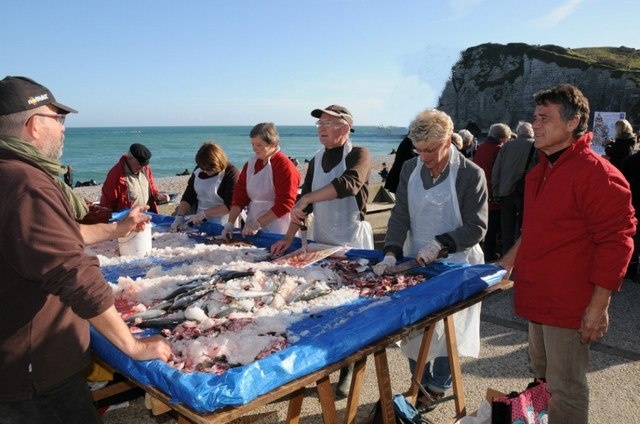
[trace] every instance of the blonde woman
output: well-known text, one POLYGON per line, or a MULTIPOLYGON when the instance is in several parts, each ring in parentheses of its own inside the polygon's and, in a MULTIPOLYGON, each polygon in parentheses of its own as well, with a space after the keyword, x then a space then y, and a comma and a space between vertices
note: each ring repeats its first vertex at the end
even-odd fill
MULTIPOLYGON (((433 109, 428 109, 419 114, 411 124, 408 137, 412 140, 417 157, 409 160, 403 165, 396 195, 396 202, 390 217, 384 246, 385 258, 373 268, 376 273, 381 274, 403 256, 415 257, 420 263, 427 264, 447 255, 447 262, 475 264, 484 263, 483 253, 479 245, 487 230, 487 188, 483 170, 469 160, 452 145, 453 122, 446 113, 433 109)), ((429 351, 429 357, 421 381, 430 397, 419 396, 417 406, 419 410, 425 412, 435 408, 430 404, 435 400, 440 399, 451 386, 451 373, 446 351, 443 325, 440 321, 437 326, 429 351)), ((480 303, 453 315, 460 355, 477 357, 479 350, 479 325, 480 303)), ((402 353, 409 358, 410 370, 414 370, 421 341, 422 334, 416 334, 400 342, 402 353)))

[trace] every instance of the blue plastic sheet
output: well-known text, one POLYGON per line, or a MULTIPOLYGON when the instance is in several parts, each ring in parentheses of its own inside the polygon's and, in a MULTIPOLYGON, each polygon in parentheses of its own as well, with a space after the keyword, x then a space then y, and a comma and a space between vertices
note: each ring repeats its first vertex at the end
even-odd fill
MULTIPOLYGON (((213 412, 223 407, 243 405, 261 395, 269 392, 288 382, 321 369, 344 358, 357 350, 378 340, 441 309, 456 304, 498 282, 504 274, 502 268, 492 265, 461 266, 437 262, 425 268, 424 272, 434 276, 425 282, 382 298, 361 298, 349 304, 328 309, 320 313, 308 314, 287 329, 298 340, 286 349, 244 366, 232 368, 222 375, 195 372, 184 373, 158 360, 150 361, 135 361, 125 355, 92 328, 91 333, 91 348, 101 357, 122 373, 143 384, 156 387, 170 397, 170 402, 184 403, 198 413, 213 412)), ((349 252, 351 257, 357 258, 380 259, 380 252, 359 250, 349 252)), ((263 235, 255 240, 256 245, 268 246, 280 237, 276 235, 263 235)), ((154 217, 154 221, 160 225, 170 225, 171 221, 161 217, 154 217)), ((208 231, 220 232, 220 228, 209 228, 208 231)))

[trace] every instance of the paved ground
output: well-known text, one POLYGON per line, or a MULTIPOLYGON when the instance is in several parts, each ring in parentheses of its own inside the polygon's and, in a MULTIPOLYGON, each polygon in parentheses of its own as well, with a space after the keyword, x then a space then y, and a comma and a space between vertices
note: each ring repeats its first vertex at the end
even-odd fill
MULTIPOLYGON (((640 380, 640 306, 640 284, 625 281, 621 292, 615 294, 611 308, 611 328, 603 340, 593 346, 590 371, 588 377, 591 390, 590 423, 640 423, 638 408, 640 404, 640 392, 637 387, 640 380)), ((496 295, 484 303, 481 330, 482 346, 479 358, 462 358, 462 367, 468 410, 476 409, 482 400, 487 387, 507 391, 523 389, 530 379, 526 346, 526 323, 513 314, 511 292, 496 295)), ((168 414, 153 418, 145 408, 141 398, 131 402, 129 407, 107 412, 103 417, 106 424, 140 423, 144 424, 177 423, 176 417, 168 414)), ((396 348, 388 349, 389 362, 394 392, 402 392, 408 388, 409 374, 405 359, 396 348)), ((365 420, 378 397, 375 371, 372 359, 368 363, 359 412, 359 422, 365 420)), ((255 412, 262 414, 244 418, 237 422, 256 423, 282 423, 286 415, 287 402, 282 401, 265 406, 255 412)), ((317 395, 314 388, 309 388, 303 406, 303 423, 322 423, 317 395)), ((454 410, 453 402, 447 402, 427 416, 437 423, 446 423, 454 410)), ((335 403, 341 418, 346 404, 346 399, 335 403)), ((336 381, 338 375, 333 375, 332 381, 336 381)))

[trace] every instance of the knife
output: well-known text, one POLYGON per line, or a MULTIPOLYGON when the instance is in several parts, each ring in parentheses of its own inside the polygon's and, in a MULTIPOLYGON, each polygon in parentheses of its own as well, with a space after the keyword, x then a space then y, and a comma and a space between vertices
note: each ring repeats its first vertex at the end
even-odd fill
POLYGON ((308 244, 307 241, 307 231, 306 220, 302 220, 302 224, 300 227, 301 248, 301 253, 306 256, 308 244))
MULTIPOLYGON (((392 275, 395 274, 408 271, 414 268, 423 266, 415 259, 410 260, 402 263, 401 264, 389 267, 385 270, 384 274, 392 275)), ((448 255, 447 251, 443 249, 438 253, 438 258, 446 258, 448 255)))
POLYGON ((384 271, 384 274, 391 275, 397 274, 403 272, 405 272, 411 269, 421 266, 415 258, 411 260, 407 261, 397 265, 389 267, 384 271))

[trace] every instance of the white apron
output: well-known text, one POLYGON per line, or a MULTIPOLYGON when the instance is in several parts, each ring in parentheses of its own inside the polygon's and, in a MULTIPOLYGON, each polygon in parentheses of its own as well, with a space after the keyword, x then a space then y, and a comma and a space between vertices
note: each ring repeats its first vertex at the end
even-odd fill
MULTIPOLYGON (((410 219, 410 235, 404 254, 409 257, 415 257, 419 249, 435 238, 436 235, 451 231, 463 225, 459 207, 455 183, 460 165, 460 158, 453 146, 450 147, 449 174, 446 180, 428 190, 424 189, 420 175, 422 164, 418 163, 409 179, 407 190, 410 219)), ((453 315, 459 355, 463 356, 478 357, 480 346, 479 328, 481 303, 476 304, 458 312, 453 315)), ((434 333, 427 357, 427 361, 439 356, 447 356, 446 343, 443 321, 439 321, 435 326, 434 333)), ((473 264, 484 263, 484 257, 481 247, 477 244, 471 248, 464 251, 450 254, 446 260, 452 263, 466 263, 473 264)), ((418 332, 399 342, 402 353, 409 358, 416 360, 418 355, 423 333, 418 332)))
MULTIPOLYGON (((254 221, 261 216, 269 211, 273 207, 275 200, 275 187, 273 181, 273 170, 269 159, 266 165, 255 175, 255 164, 258 158, 254 158, 248 161, 247 170, 246 190, 248 195, 251 200, 248 206, 247 221, 254 221)), ((290 221, 290 217, 288 213, 279 218, 262 227, 262 231, 279 234, 285 234, 288 229, 290 221)))
MULTIPOLYGON (((225 174, 224 170, 214 177, 204 179, 197 177, 204 170, 197 168, 194 172, 194 189, 196 193, 198 201, 198 207, 197 212, 213 208, 224 204, 224 200, 219 196, 217 192, 223 179, 225 174)), ((223 225, 228 221, 228 214, 221 216, 206 217, 208 221, 223 225)))
MULTIPOLYGON (((313 204, 313 222, 310 228, 310 238, 316 242, 351 247, 351 248, 372 250, 374 248, 372 228, 368 222, 359 220, 360 211, 354 196, 350 196, 345 198, 319 202, 313 204)), ((346 165, 345 158, 352 149, 352 144, 348 142, 344 145, 342 161, 326 174, 322 168, 322 158, 325 148, 321 149, 314 155, 314 173, 311 190, 315 191, 327 185, 346 171, 346 165)))

